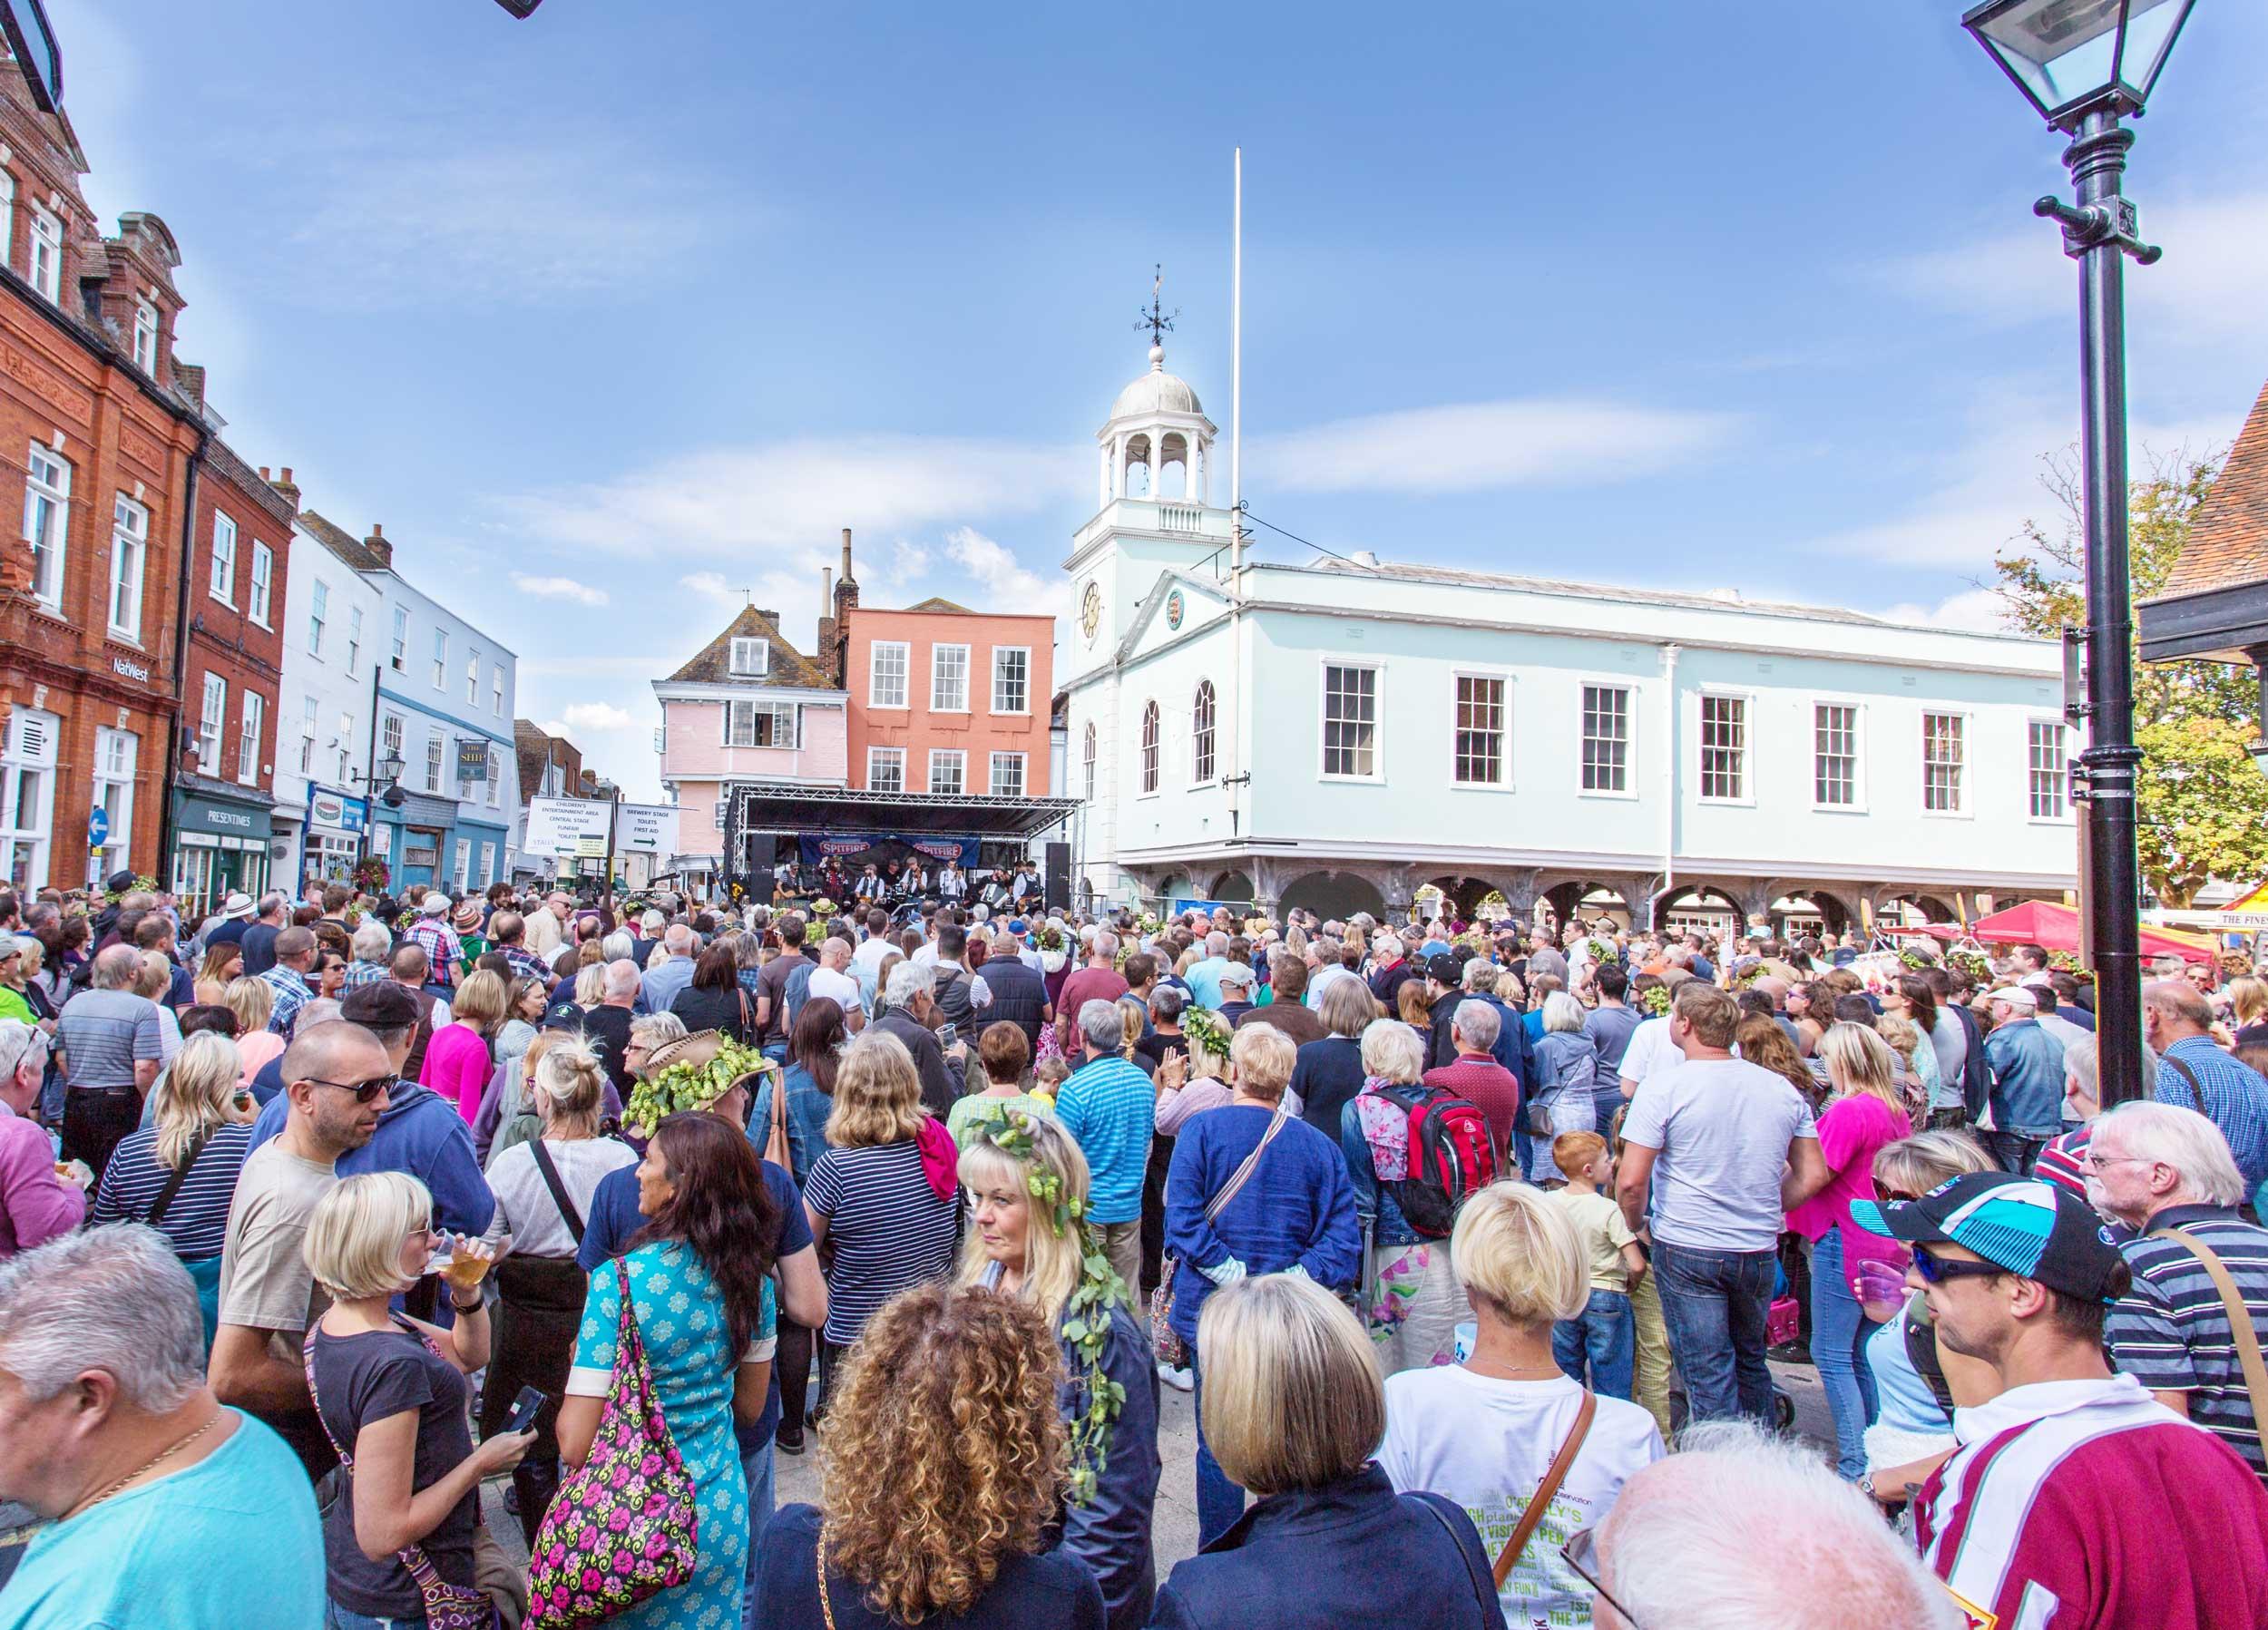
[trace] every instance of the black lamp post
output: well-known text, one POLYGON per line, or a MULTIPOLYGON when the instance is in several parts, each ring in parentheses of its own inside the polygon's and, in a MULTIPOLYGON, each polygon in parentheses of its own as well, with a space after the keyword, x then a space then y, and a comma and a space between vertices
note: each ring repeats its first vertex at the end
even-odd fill
POLYGON ((376 760, 370 774, 355 776, 354 779, 365 785, 367 792, 357 862, 368 859, 375 818, 375 803, 383 802, 389 807, 399 807, 406 798, 399 785, 400 778, 406 767, 406 760, 399 753, 389 751, 376 760))
POLYGON ((2076 208, 2050 195, 2036 201, 2035 213, 2061 226, 2065 252, 2081 266, 2087 699, 2080 707, 2089 742, 2074 770, 2074 800, 2086 800, 2088 898, 2085 901, 2097 982, 2101 1097, 2104 1107, 2144 1096, 2135 784, 2141 752, 2134 746, 2126 366, 2123 303, 2124 258, 2151 265, 2162 252, 2139 240, 2136 211, 2119 189, 2132 133, 2118 123, 2124 114, 2139 116, 2195 0, 1986 0, 1961 20, 2049 125, 2072 139, 2063 156, 2076 186, 2076 208))

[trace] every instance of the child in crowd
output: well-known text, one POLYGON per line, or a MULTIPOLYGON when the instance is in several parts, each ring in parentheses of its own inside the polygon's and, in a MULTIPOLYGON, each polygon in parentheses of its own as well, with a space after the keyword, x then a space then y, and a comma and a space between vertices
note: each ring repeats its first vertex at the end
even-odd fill
POLYGON ((1068 1080, 1070 1071, 1068 1063, 1060 1056, 1040 1059, 1034 1068, 1035 1084, 1032 1096, 1043 1098, 1051 1108, 1064 1081, 1068 1080))
POLYGON ((1589 1303, 1580 1315, 1554 1325, 1554 1355, 1564 1372, 1604 1395, 1627 1400, 1632 1398, 1635 1356, 1635 1322, 1629 1290, 1646 1271, 1646 1259, 1615 1198, 1604 1192, 1612 1183, 1612 1163, 1605 1140, 1594 1132, 1563 1133, 1552 1141, 1551 1158, 1567 1180, 1565 1187, 1549 1192, 1549 1198, 1565 1212, 1582 1244, 1590 1274, 1589 1303))

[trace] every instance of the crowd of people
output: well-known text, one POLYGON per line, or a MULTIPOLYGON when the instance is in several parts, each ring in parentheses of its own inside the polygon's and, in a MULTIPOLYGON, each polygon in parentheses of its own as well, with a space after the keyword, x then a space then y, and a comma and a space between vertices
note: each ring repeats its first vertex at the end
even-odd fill
POLYGON ((129 885, 103 902, 0 893, 0 1492, 36 1525, 0 1596, 8 1626, 518 1625, 1224 1626, 1248 1619, 1434 1625, 2268 1625, 2268 985, 2248 965, 2165 967, 2145 989, 2146 1078, 2105 1108, 2088 983, 2044 951, 1495 920, 1041 913, 1030 870, 974 883, 951 863, 818 909, 545 893, 232 895, 202 922, 129 885), (1163 1388, 1194 1395, 1200 1552, 1161 1574, 1152 1545, 1163 1388), (1834 1421, 1830 1454, 1786 1436, 1770 1359, 1815 1363, 1834 1421), (816 1442, 819 1499, 776 1509, 777 1462, 816 1442), (506 1475, 517 1547, 490 1532, 480 1489, 506 1475))

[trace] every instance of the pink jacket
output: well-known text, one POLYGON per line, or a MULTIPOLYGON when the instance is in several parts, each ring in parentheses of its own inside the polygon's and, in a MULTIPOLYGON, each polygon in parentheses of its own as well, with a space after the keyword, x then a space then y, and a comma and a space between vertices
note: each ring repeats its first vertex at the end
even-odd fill
POLYGON ((43 1129, 0 1105, 0 1260, 78 1228, 84 1218, 87 1203, 83 1191, 56 1176, 53 1146, 43 1129))
POLYGON ((475 1121, 485 1089, 494 1068, 487 1041, 468 1025, 454 1021, 435 1031, 426 1048, 419 1082, 456 1105, 468 1125, 475 1121))

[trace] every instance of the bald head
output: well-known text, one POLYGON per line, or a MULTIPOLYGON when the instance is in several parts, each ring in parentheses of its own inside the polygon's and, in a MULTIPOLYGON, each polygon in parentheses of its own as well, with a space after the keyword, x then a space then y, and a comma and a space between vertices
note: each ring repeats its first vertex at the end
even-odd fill
POLYGON ((2184 980, 2171 979, 2151 982, 2143 991, 2143 1001, 2146 1016, 2155 1016, 2158 1025, 2176 1039, 2192 1034, 2207 1034, 2214 1019, 2209 1000, 2184 980))

